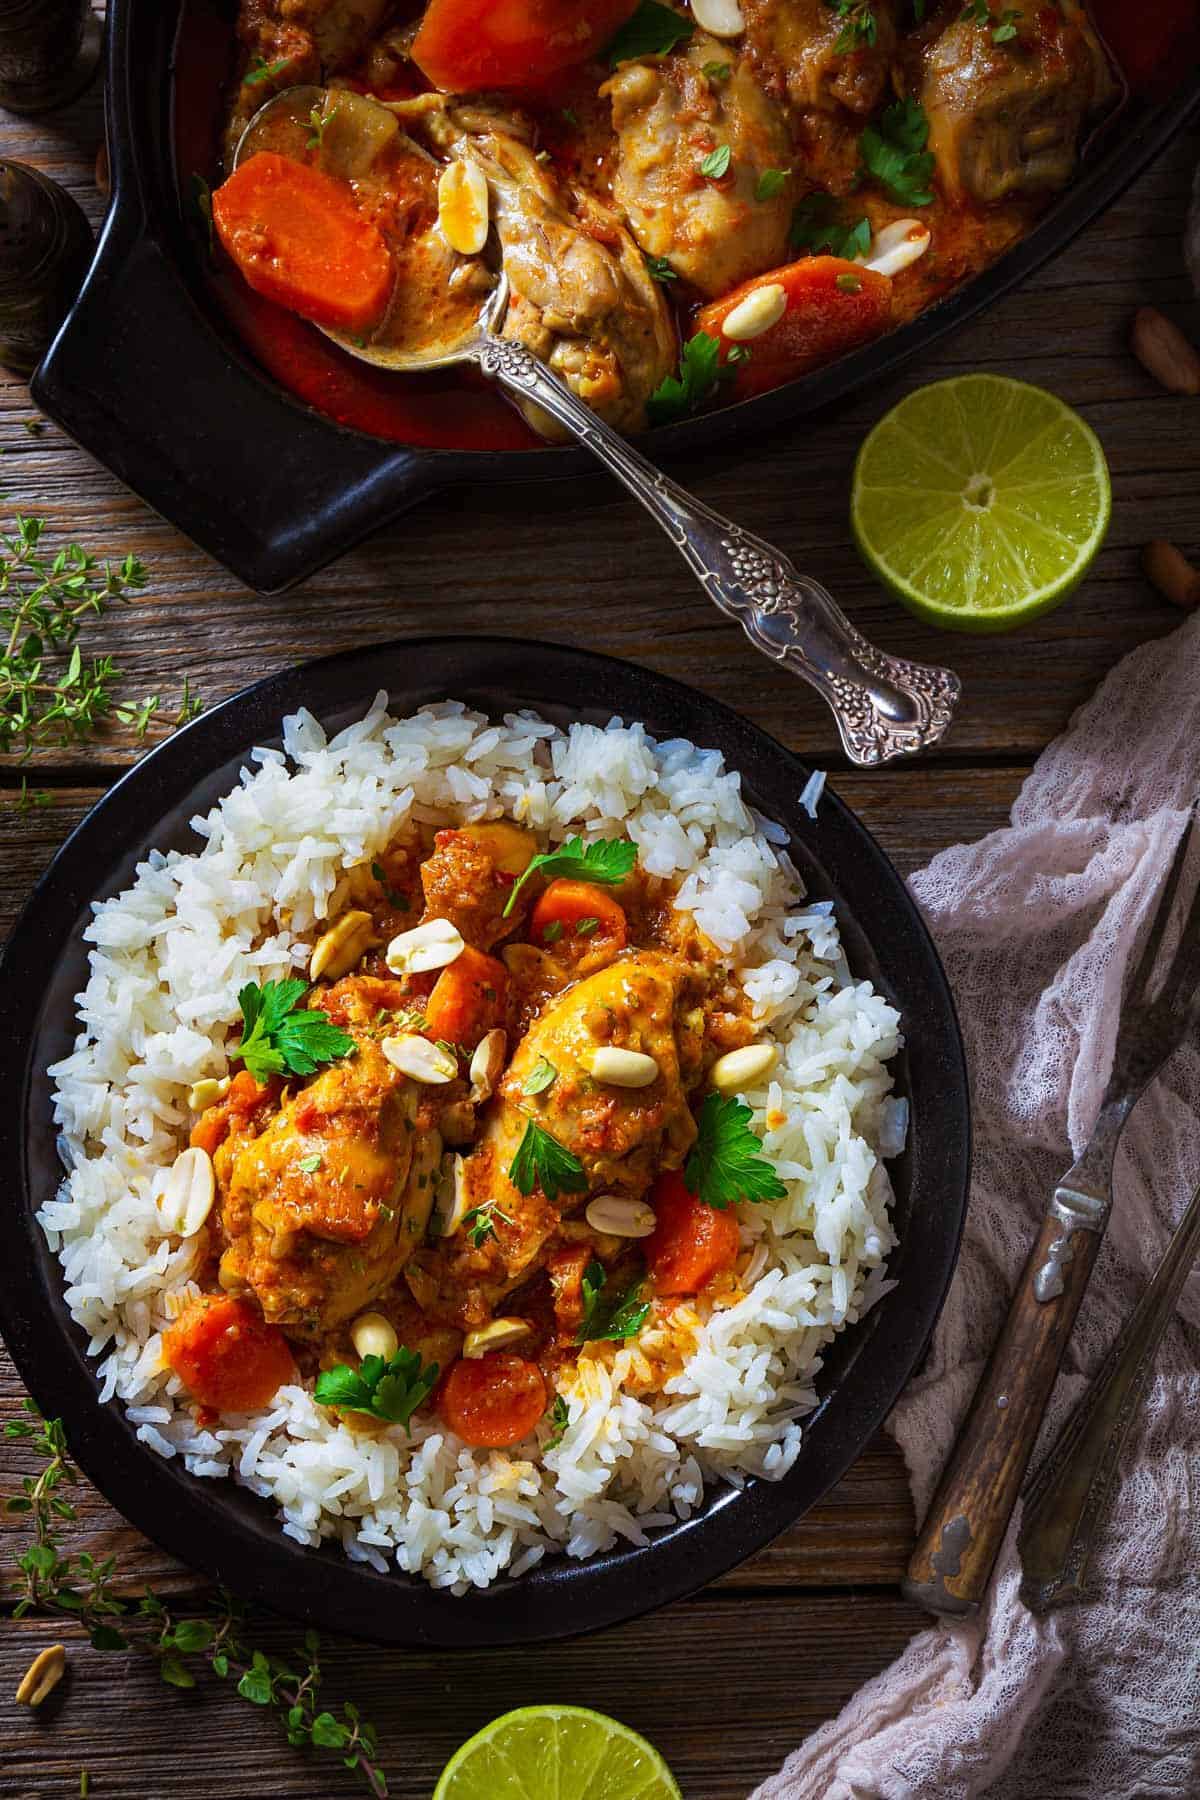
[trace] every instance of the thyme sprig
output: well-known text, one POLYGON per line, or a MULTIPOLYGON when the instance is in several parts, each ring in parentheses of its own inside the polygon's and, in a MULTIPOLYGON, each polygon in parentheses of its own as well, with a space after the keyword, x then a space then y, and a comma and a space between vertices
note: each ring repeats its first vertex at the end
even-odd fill
POLYGON ((357 1772, 372 1800, 387 1800, 388 1782, 379 1761, 375 1730, 349 1701, 336 1713, 318 1706, 322 1677, 319 1635, 307 1630, 294 1666, 247 1644, 245 1635, 251 1617, 246 1608, 222 1590, 200 1612, 181 1617, 152 1589, 127 1598, 114 1591, 117 1559, 62 1552, 59 1524, 76 1519, 75 1508, 62 1491, 81 1479, 71 1460, 61 1420, 42 1420, 31 1400, 25 1400, 26 1418, 7 1421, 4 1436, 25 1439, 44 1462, 39 1474, 23 1479, 20 1492, 5 1499, 5 1512, 30 1517, 33 1539, 17 1560, 19 1596, 12 1609, 14 1619, 34 1611, 76 1618, 97 1651, 141 1652, 155 1659, 163 1683, 180 1690, 196 1687, 198 1669, 233 1684, 242 1698, 273 1713, 291 1746, 336 1752, 346 1767, 357 1772))
MULTIPOLYGON (((41 550, 45 520, 18 515, 12 533, 0 533, 0 753, 19 753, 23 761, 39 746, 63 747, 87 741, 99 728, 113 721, 131 726, 141 740, 162 711, 158 695, 127 702, 116 696, 121 673, 109 656, 85 658, 78 639, 85 620, 103 615, 114 603, 124 602, 147 583, 146 567, 132 554, 117 563, 104 562, 78 544, 68 544, 51 556, 41 550)), ((181 724, 201 709, 185 681, 175 724, 181 724)))

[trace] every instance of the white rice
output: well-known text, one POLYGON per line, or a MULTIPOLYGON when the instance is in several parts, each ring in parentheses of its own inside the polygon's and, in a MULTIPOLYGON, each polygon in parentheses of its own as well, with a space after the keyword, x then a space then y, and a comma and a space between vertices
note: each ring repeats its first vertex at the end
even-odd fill
POLYGON ((307 711, 284 720, 284 751, 254 750, 239 786, 193 826, 203 844, 195 853, 150 853, 127 892, 93 906, 89 983, 78 1001, 82 1031, 71 1054, 52 1070, 63 1154, 72 1172, 38 1218, 64 1269, 66 1301, 99 1363, 100 1400, 122 1402, 144 1445, 204 1478, 232 1477, 275 1506, 283 1531, 304 1545, 335 1537, 352 1559, 407 1570, 456 1593, 532 1567, 549 1550, 580 1558, 648 1535, 699 1507, 706 1480, 779 1479, 797 1458, 824 1346, 887 1291, 891 1187, 880 1157, 903 1148, 907 1105, 891 1098, 887 1062, 901 1045, 897 1011, 846 968, 830 903, 806 903, 780 827, 753 814, 719 753, 679 740, 655 743, 639 725, 573 726, 567 733, 525 712, 494 723, 449 701, 396 720, 379 694, 362 720, 330 739, 307 711), (282 1388, 268 1409, 206 1426, 161 1358, 161 1332, 191 1296, 202 1248, 165 1235, 154 1204, 155 1183, 187 1138, 189 1084, 226 1073, 225 1041, 237 1018, 236 989, 304 967, 309 929, 341 904, 345 867, 372 861, 407 820, 457 823, 505 814, 552 838, 629 835, 647 871, 681 881, 677 902, 730 957, 761 1021, 782 1051, 771 1079, 743 1096, 789 1194, 775 1205, 741 1207, 744 1292, 730 1303, 659 1302, 638 1343, 593 1348, 559 1384, 570 1418, 558 1445, 543 1451, 551 1423, 511 1452, 470 1450, 431 1417, 371 1438, 350 1430, 299 1385, 282 1388))

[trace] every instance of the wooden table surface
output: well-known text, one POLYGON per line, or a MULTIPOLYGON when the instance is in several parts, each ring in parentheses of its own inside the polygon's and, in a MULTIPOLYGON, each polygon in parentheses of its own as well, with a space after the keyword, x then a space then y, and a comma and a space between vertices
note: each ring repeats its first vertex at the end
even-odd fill
MULTIPOLYGON (((185 671, 209 705, 273 670, 344 647, 432 631, 528 635, 605 649, 682 679, 736 708, 820 767, 907 872, 943 847, 1002 825, 1031 762, 1123 652, 1179 622, 1139 575, 1138 550, 1149 537, 1168 536, 1200 554, 1197 404, 1162 394, 1125 350, 1134 307, 1153 302, 1200 334, 1178 247, 1200 141, 1179 141, 1100 222, 1051 266, 920 364, 822 418, 782 431, 699 478, 702 496, 782 547, 834 590, 859 626, 886 648, 955 665, 966 694, 949 741, 923 763, 869 773, 847 769, 827 712, 809 692, 762 659, 703 601, 670 547, 630 504, 600 489, 584 499, 533 489, 505 502, 464 490, 434 500, 295 593, 267 600, 244 590, 48 425, 38 431, 26 386, 9 377, 0 388, 0 486, 5 512, 44 515, 50 535, 145 558, 150 588, 91 635, 126 673, 128 692, 174 694, 185 671), (999 640, 948 637, 917 624, 882 594, 855 556, 846 519, 852 454, 868 429, 908 388, 942 375, 982 368, 1041 382, 1080 409, 1102 437, 1112 468, 1115 502, 1110 538, 1083 590, 1031 630, 999 640)), ((925 1621, 897 1592, 915 1526, 901 1460, 882 1435, 825 1501, 771 1547, 709 1590, 628 1626, 542 1650, 413 1657, 330 1640, 325 1656, 327 1700, 354 1697, 378 1726, 394 1795, 425 1800, 446 1757, 471 1731, 505 1708, 550 1699, 605 1708, 650 1736, 670 1759, 690 1800, 736 1800, 895 1656, 925 1621)), ((85 1765, 96 1800, 330 1796, 358 1791, 333 1758, 308 1759, 283 1747, 270 1721, 214 1682, 186 1697, 163 1688, 146 1660, 73 1648, 70 1677, 41 1715, 9 1699, 33 1652, 65 1635, 59 1626, 27 1618, 0 1629, 0 1796, 74 1796, 85 1765)), ((0 768, 0 927, 9 923, 54 849, 138 750, 120 737, 70 754, 42 753, 27 770, 0 768), (40 804, 19 806, 23 772, 40 804)), ((4 146, 62 181, 99 217, 91 172, 101 130, 95 93, 46 124, 4 120, 4 146)), ((132 1584, 148 1579, 185 1598, 198 1584, 85 1489, 70 1546, 115 1553, 132 1584)), ((33 1465, 22 1444, 0 1440, 0 1492, 33 1465)), ((0 1351, 0 1412, 18 1409, 20 1384, 0 1351)), ((26 1535, 14 1518, 0 1526, 6 1578, 26 1535)), ((282 1649, 296 1636, 286 1624, 263 1622, 261 1643, 282 1649)))

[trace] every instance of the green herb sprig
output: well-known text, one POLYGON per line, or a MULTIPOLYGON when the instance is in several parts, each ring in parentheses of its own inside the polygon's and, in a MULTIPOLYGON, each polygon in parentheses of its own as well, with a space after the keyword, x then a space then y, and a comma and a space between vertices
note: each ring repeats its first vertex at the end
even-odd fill
POLYGON ((320 1372, 313 1393, 318 1403, 346 1411, 361 1412, 392 1424, 403 1424, 411 1436, 411 1416, 431 1392, 438 1378, 439 1368, 435 1361, 424 1366, 420 1354, 403 1346, 389 1359, 376 1355, 364 1356, 357 1370, 343 1363, 320 1372))
POLYGON ((269 64, 261 55, 256 55, 243 78, 243 85, 255 86, 274 81, 289 67, 289 58, 283 58, 269 64))
POLYGON ((863 173, 878 181, 892 197, 901 203, 922 206, 932 204, 933 194, 930 184, 934 168, 934 155, 926 149, 930 130, 928 117, 919 102, 907 97, 897 101, 884 111, 878 124, 869 124, 861 135, 859 147, 863 173))
POLYGON ((648 56, 666 54, 679 45, 688 43, 694 34, 694 25, 670 8, 651 0, 641 0, 641 4, 612 40, 604 53, 604 58, 612 68, 622 62, 648 56))
POLYGON ((740 1201, 763 1202, 785 1198, 788 1190, 763 1152, 761 1141, 751 1128, 752 1109, 734 1098, 711 1092, 706 1096, 698 1121, 698 1136, 684 1167, 684 1182, 690 1192, 718 1211, 740 1201))
MULTIPOLYGON (((97 1651, 147 1654, 154 1660, 164 1684, 182 1690, 196 1688, 198 1669, 233 1684, 242 1699, 272 1712, 290 1745, 336 1753, 347 1768, 354 1770, 373 1800, 387 1800, 388 1782, 379 1760, 376 1732, 349 1701, 337 1713, 318 1709, 317 1696, 322 1680, 318 1634, 306 1631, 295 1667, 245 1643, 250 1612, 222 1590, 197 1613, 182 1617, 150 1588, 133 1597, 115 1592, 116 1558, 63 1553, 60 1525, 76 1520, 76 1510, 64 1491, 79 1481, 60 1420, 42 1420, 32 1400, 24 1401, 26 1417, 7 1421, 4 1437, 25 1440, 44 1463, 38 1475, 24 1478, 20 1492, 4 1500, 5 1513, 29 1516, 34 1538, 17 1559, 19 1595, 11 1613, 15 1619, 34 1612, 75 1619, 97 1651)), ((81 1795, 91 1786, 84 1770, 79 1781, 81 1795)))
POLYGON ((582 1279, 584 1315, 576 1335, 576 1343, 580 1345, 593 1341, 624 1341, 637 1335, 650 1311, 650 1302, 639 1301, 644 1277, 639 1273, 625 1290, 614 1296, 605 1296, 609 1278, 603 1264, 595 1259, 585 1267, 582 1279))
POLYGON ((618 885, 630 875, 637 861, 637 848, 632 842, 620 839, 601 839, 585 844, 581 837, 575 836, 556 849, 535 856, 513 887, 502 916, 509 917, 525 884, 535 873, 551 879, 563 877, 604 885, 618 885))
POLYGON ((877 20, 869 0, 826 0, 839 20, 844 23, 834 45, 835 54, 846 55, 862 48, 873 47, 877 40, 877 20))
MULTIPOLYGON (((45 520, 17 515, 14 532, 0 535, 0 754, 19 753, 24 760, 38 747, 66 747, 87 741, 104 726, 113 722, 130 725, 142 739, 161 713, 158 695, 123 704, 115 692, 122 673, 108 656, 85 659, 78 639, 85 620, 101 616, 147 584, 146 567, 132 554, 117 564, 104 562, 78 544, 71 543, 49 556, 41 550, 45 520)), ((202 708, 185 683, 174 725, 182 724, 202 708)))
POLYGON ((1020 9, 1007 8, 996 14, 991 13, 990 0, 968 0, 960 16, 963 21, 982 27, 990 27, 991 40, 998 45, 1013 41, 1018 35, 1018 26, 1022 15, 1020 9))
POLYGON ((547 1200, 555 1202, 560 1192, 572 1193, 585 1191, 588 1180, 582 1164, 574 1155, 534 1121, 530 1119, 508 1173, 509 1178, 520 1193, 528 1197, 539 1184, 547 1200))
POLYGON ((495 1223, 497 1219, 510 1226, 516 1222, 494 1202, 487 1202, 482 1205, 472 1209, 464 1215, 462 1223, 475 1249, 480 1249, 491 1238, 498 1238, 495 1223))
POLYGON ((564 1436, 569 1423, 569 1409, 567 1401, 562 1394, 557 1394, 550 1413, 551 1431, 543 1445, 543 1450, 547 1451, 558 1447, 564 1436))
POLYGON ((355 1052, 354 1040, 330 1021, 324 1011, 300 1009, 299 1002, 309 990, 303 979, 245 985, 237 994, 244 1025, 242 1040, 229 1051, 231 1058, 243 1060, 256 1081, 265 1082, 269 1076, 286 1073, 308 1076, 322 1065, 355 1052))
POLYGON ((678 376, 667 376, 647 400, 647 414, 652 425, 665 425, 690 416, 715 394, 724 380, 732 379, 738 362, 747 360, 748 354, 737 356, 733 352, 745 350, 745 346, 735 345, 723 364, 721 360, 721 342, 715 337, 701 330, 688 339, 683 346, 678 376))
POLYGON ((864 216, 851 226, 839 219, 838 204, 831 194, 814 192, 798 202, 793 212, 789 241, 794 248, 808 251, 815 255, 824 253, 847 260, 866 256, 872 237, 870 221, 864 216))
POLYGON ((522 1084, 522 1093, 531 1097, 548 1090, 557 1078, 558 1069, 543 1055, 539 1057, 522 1084))

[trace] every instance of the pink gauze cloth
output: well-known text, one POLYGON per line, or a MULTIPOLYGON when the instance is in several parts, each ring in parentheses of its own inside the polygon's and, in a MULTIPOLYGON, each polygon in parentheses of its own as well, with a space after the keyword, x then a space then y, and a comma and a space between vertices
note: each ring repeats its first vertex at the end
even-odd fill
MULTIPOLYGON (((960 1262, 927 1362, 888 1420, 908 1465, 918 1519, 926 1511, 1052 1189, 1088 1137, 1111 1066, 1123 980, 1200 787, 1200 615, 1169 636, 1130 653, 1038 761, 1013 808, 1010 827, 941 854, 910 883, 935 937, 957 1000, 971 1071, 975 1142, 971 1197, 960 1262)), ((755 1792, 754 1800, 1178 1800, 1200 1797, 1200 1281, 1194 1273, 1161 1346, 1146 1403, 1133 1427, 1083 1602, 1036 1620, 1020 1602, 1015 1516, 985 1606, 971 1623, 928 1629, 755 1792)), ((1146 1283, 1200 1176, 1200 1051, 1195 1040, 1179 1050, 1133 1112, 1116 1162, 1114 1214, 1070 1344, 1034 1462, 1044 1454, 1146 1283)))

